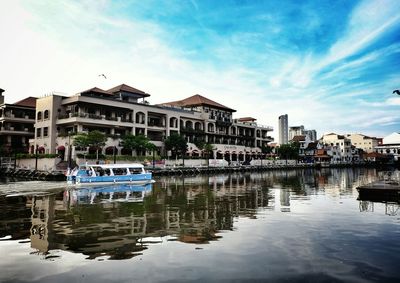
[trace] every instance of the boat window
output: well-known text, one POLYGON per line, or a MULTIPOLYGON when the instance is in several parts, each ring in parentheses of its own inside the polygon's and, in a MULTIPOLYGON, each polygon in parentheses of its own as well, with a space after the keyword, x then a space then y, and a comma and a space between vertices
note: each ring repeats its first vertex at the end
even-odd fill
POLYGON ((105 169, 104 171, 106 176, 113 176, 111 174, 111 170, 109 169, 105 169))
POLYGON ((125 168, 115 168, 113 169, 114 175, 126 175, 127 172, 125 168))
POLYGON ((140 168, 129 168, 130 173, 133 174, 138 174, 142 173, 142 169, 140 168))

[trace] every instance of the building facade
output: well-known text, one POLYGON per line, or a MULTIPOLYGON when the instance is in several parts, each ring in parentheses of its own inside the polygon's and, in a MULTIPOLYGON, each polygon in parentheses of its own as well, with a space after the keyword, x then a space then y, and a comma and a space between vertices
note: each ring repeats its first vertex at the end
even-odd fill
POLYGON ((330 162, 336 163, 345 162, 349 162, 353 161, 351 141, 343 135, 339 135, 334 133, 324 135, 320 140, 321 145, 322 144, 328 155, 332 157, 330 162))
POLYGON ((13 104, 4 103, 3 89, 0 89, 0 147, 4 154, 10 154, 14 152, 22 153, 24 152, 28 152, 29 148, 29 141, 34 135, 35 112, 36 98, 30 97, 24 99, 13 104))
POLYGON ((145 99, 151 95, 132 87, 123 84, 108 90, 93 88, 69 97, 56 95, 47 96, 38 99, 36 111, 35 138, 31 140, 31 152, 38 148, 40 152, 51 153, 59 153, 67 156, 70 149, 73 157, 82 150, 72 146, 75 133, 89 132, 97 129, 106 134, 108 138, 106 145, 103 149, 103 153, 110 154, 115 147, 120 155, 126 153, 120 145, 121 137, 128 134, 139 135, 145 135, 157 146, 159 154, 167 154, 164 150, 164 139, 174 133, 183 135, 188 143, 187 156, 201 156, 203 151, 195 145, 202 141, 212 144, 214 149, 214 158, 223 158, 229 161, 243 161, 261 157, 261 148, 274 139, 269 134, 273 129, 269 126, 258 125, 253 118, 233 119, 232 115, 235 110, 199 95, 195 95, 184 100, 169 102, 157 105, 150 105, 145 99))
POLYGON ((365 152, 369 153, 373 152, 375 147, 378 146, 378 139, 374 137, 371 137, 360 134, 346 134, 345 137, 351 140, 351 144, 357 148, 361 149, 365 152))
POLYGON ((288 115, 286 114, 279 116, 278 120, 279 134, 279 144, 287 144, 289 139, 288 132, 288 115))
POLYGON ((400 159, 400 133, 395 132, 383 138, 382 144, 379 145, 374 148, 375 152, 378 153, 388 155, 392 155, 395 161, 399 161, 400 159))
POLYGON ((294 139, 293 138, 296 136, 307 135, 311 142, 312 141, 317 141, 317 134, 316 130, 306 130, 303 125, 299 126, 295 126, 289 127, 289 141, 294 139))

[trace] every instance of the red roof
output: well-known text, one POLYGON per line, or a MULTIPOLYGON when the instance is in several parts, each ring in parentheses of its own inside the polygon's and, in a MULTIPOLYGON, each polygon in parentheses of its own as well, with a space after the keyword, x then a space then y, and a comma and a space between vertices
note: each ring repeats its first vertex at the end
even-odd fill
POLYGON ((257 120, 256 118, 248 117, 244 117, 242 118, 238 118, 238 121, 241 122, 246 122, 250 121, 253 122, 257 120))
POLYGON ((305 141, 305 135, 297 135, 293 137, 292 141, 298 142, 303 141, 305 141))
POLYGON ((136 94, 142 95, 140 96, 144 97, 148 97, 151 95, 142 91, 127 85, 123 84, 122 84, 108 90, 107 92, 111 93, 126 92, 136 94))
POLYGON ((36 108, 36 102, 37 98, 33 97, 28 97, 24 99, 14 103, 14 105, 27 107, 36 108))
POLYGON ((163 105, 167 105, 183 107, 197 106, 204 105, 209 106, 220 109, 226 110, 232 112, 236 112, 236 110, 230 108, 216 102, 200 95, 198 94, 195 95, 182 100, 165 103, 163 103, 163 105))
POLYGON ((82 92, 81 93, 81 94, 88 93, 92 93, 105 94, 110 96, 113 95, 112 93, 101 89, 96 87, 93 87, 93 88, 86 90, 82 92))

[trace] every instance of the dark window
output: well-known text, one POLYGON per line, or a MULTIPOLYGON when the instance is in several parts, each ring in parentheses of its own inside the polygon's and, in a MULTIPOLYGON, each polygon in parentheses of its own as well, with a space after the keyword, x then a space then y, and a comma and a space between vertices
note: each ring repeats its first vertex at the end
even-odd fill
POLYGON ((44 127, 43 130, 43 136, 46 137, 48 136, 48 127, 44 127))

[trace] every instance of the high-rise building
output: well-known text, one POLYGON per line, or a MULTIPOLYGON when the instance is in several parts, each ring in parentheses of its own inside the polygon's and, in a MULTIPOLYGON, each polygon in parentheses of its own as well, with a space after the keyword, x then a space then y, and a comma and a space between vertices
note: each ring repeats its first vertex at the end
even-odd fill
POLYGON ((288 142, 288 115, 286 114, 279 116, 279 125, 278 123, 279 131, 279 144, 287 144, 288 142))
POLYGON ((304 130, 304 135, 308 135, 309 139, 314 142, 315 141, 317 140, 317 134, 316 130, 304 130))

